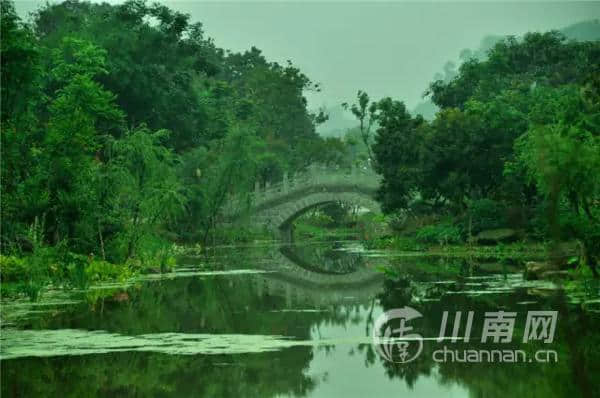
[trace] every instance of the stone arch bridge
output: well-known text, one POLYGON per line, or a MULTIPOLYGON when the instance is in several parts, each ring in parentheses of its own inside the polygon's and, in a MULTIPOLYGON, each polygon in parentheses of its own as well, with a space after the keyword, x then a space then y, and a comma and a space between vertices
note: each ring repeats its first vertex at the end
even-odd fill
MULTIPOLYGON (((261 226, 289 241, 293 235, 293 221, 308 210, 323 204, 339 201, 350 203, 363 207, 377 213, 381 212, 380 205, 374 200, 374 195, 379 185, 380 177, 370 169, 354 169, 350 171, 312 167, 305 173, 296 175, 291 178, 286 175, 280 183, 262 187, 257 184, 249 207, 245 213, 250 221, 251 225, 261 226)), ((238 201, 232 200, 227 206, 226 213, 236 218, 241 214, 239 210, 244 207, 238 201)))

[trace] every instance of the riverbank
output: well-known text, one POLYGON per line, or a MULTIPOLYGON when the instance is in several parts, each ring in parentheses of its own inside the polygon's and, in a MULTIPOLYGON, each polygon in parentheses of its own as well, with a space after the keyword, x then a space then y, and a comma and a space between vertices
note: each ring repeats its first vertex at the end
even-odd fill
POLYGON ((59 247, 53 246, 38 247, 33 252, 20 255, 0 255, 0 268, 1 294, 2 298, 24 296, 36 302, 43 290, 66 290, 77 289, 82 290, 101 283, 122 283, 142 274, 167 272, 175 266, 175 255, 183 249, 173 244, 167 251, 156 253, 151 257, 141 258, 132 258, 120 263, 110 262, 92 255, 87 256, 63 250, 59 247))
POLYGON ((572 280, 582 280, 594 278, 592 270, 585 263, 581 243, 575 240, 561 242, 541 241, 523 231, 515 231, 508 228, 482 231, 475 236, 466 237, 462 230, 450 222, 445 222, 427 225, 409 230, 395 230, 390 227, 390 221, 384 217, 365 214, 351 219, 347 218, 339 226, 318 214, 301 218, 295 225, 295 233, 302 239, 312 241, 327 240, 342 236, 359 241, 365 249, 386 252, 401 256, 413 256, 436 257, 483 261, 514 266, 525 275, 526 279, 553 279, 560 278, 572 280))
MULTIPOLYGON (((426 240, 417 233, 412 236, 404 236, 390 229, 385 220, 367 215, 362 215, 343 225, 337 225, 321 215, 303 217, 295 223, 294 232, 296 242, 312 243, 346 240, 355 240, 366 251, 378 251, 381 255, 435 257, 483 261, 510 265, 523 272, 527 271, 527 262, 535 262, 537 267, 560 258, 562 274, 554 273, 552 277, 563 276, 572 279, 584 279, 593 277, 585 268, 577 265, 579 261, 577 242, 566 242, 560 246, 560 254, 556 254, 556 248, 549 243, 526 239, 505 243, 501 242, 491 245, 454 241, 426 240)), ((85 289, 101 283, 122 283, 148 273, 157 274, 172 271, 178 256, 207 254, 200 245, 181 246, 172 244, 143 258, 133 258, 121 263, 113 263, 91 255, 86 256, 69 252, 57 247, 44 246, 35 248, 34 252, 21 255, 0 255, 1 297, 25 297, 35 302, 42 291, 53 290, 85 289)), ((216 243, 230 245, 248 245, 274 238, 263 231, 240 228, 228 228, 218 232, 216 243)), ((536 274, 544 274, 545 269, 536 274)), ((208 271, 211 265, 206 265, 208 271)))
POLYGON ((390 228, 385 220, 365 218, 339 226, 331 224, 327 225, 309 219, 294 223, 294 232, 300 241, 322 241, 343 237, 360 241, 366 249, 399 251, 420 253, 434 256, 467 257, 511 258, 523 260, 546 260, 552 257, 561 256, 567 260, 571 257, 578 255, 577 241, 561 242, 556 253, 557 246, 547 241, 534 240, 525 235, 517 239, 505 242, 499 241, 488 244, 480 244, 473 240, 469 242, 460 237, 460 233, 456 233, 456 237, 451 239, 425 236, 422 229, 410 234, 403 234, 390 228))

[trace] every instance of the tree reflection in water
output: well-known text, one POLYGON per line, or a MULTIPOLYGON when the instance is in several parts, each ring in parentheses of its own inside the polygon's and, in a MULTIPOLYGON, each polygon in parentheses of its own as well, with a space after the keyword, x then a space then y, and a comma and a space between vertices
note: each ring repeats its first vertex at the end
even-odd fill
MULTIPOLYGON (((461 386, 473 397, 526 396, 530 397, 599 396, 591 375, 600 374, 599 337, 593 333, 600 325, 599 318, 566 303, 568 299, 561 290, 540 291, 530 287, 518 287, 490 294, 500 284, 511 282, 515 275, 485 275, 476 264, 436 259, 380 260, 394 265, 377 286, 312 287, 308 284, 279 278, 277 273, 184 277, 139 284, 128 289, 126 301, 108 299, 68 307, 60 312, 22 321, 18 327, 35 330, 52 329, 100 330, 127 335, 166 333, 242 334, 291 337, 298 340, 330 339, 333 343, 322 346, 304 345, 253 354, 175 355, 133 351, 92 355, 13 359, 2 361, 2 396, 59 396, 64 397, 99 396, 193 396, 230 397, 321 396, 321 388, 339 378, 344 366, 367 370, 381 369, 390 381, 415 388, 425 379, 442 386, 461 386), (470 343, 446 343, 450 349, 479 349, 485 346, 479 342, 484 312, 497 310, 516 311, 520 317, 515 328, 513 342, 500 348, 521 349, 529 353, 539 349, 555 349, 558 354, 559 363, 435 363, 431 353, 444 345, 427 340, 420 356, 409 364, 394 364, 380 358, 369 341, 373 319, 384 311, 404 306, 415 308, 424 316, 412 325, 424 337, 438 337, 442 311, 476 311, 470 343), (529 309, 560 311, 554 343, 547 345, 540 343, 521 343, 525 312, 529 309), (345 363, 327 370, 326 375, 314 372, 317 362, 332 355, 346 357, 345 363), (426 262, 437 272, 425 272, 427 265, 414 266, 417 261, 426 262), (351 342, 335 344, 337 337, 351 342), (478 289, 481 294, 460 294, 478 289)), ((266 255, 264 251, 250 249, 217 259, 224 269, 259 267, 266 255)), ((370 383, 366 377, 343 381, 348 385, 370 383)), ((326 248, 319 253, 305 256, 306 261, 325 258, 326 248)), ((364 265, 364 259, 352 259, 353 264, 364 265)), ((298 255, 306 253, 306 247, 298 255)))

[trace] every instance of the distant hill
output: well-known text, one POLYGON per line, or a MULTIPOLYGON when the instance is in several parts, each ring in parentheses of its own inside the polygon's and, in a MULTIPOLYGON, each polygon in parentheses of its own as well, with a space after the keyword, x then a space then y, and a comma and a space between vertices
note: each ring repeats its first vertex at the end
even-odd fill
MULTIPOLYGON (((450 81, 453 77, 457 75, 457 69, 461 62, 471 58, 476 58, 480 60, 485 59, 489 50, 499 41, 503 39, 503 36, 491 35, 487 35, 482 39, 478 48, 474 50, 469 49, 465 49, 460 52, 458 65, 450 61, 445 64, 442 71, 438 73, 434 76, 434 80, 450 81)), ((324 137, 343 137, 349 128, 357 127, 357 123, 350 113, 339 106, 325 107, 325 112, 329 114, 329 120, 318 127, 317 132, 324 137)), ((600 20, 596 19, 581 22, 570 25, 560 30, 568 39, 583 41, 591 41, 600 40, 600 20)), ((433 120, 439 108, 427 98, 416 106, 411 112, 413 115, 420 114, 427 120, 433 120)))
MULTIPOLYGON (((595 20, 583 21, 566 27, 559 30, 569 39, 580 41, 591 41, 600 40, 600 20, 595 20)), ((503 38, 502 36, 489 35, 483 38, 478 49, 474 50, 466 49, 462 50, 459 57, 461 62, 467 59, 474 58, 482 60, 486 58, 488 52, 497 42, 503 38)), ((428 99, 416 105, 412 112, 414 115, 421 114, 426 120, 433 120, 439 108, 428 99)), ((443 73, 437 73, 434 79, 448 81, 452 79, 457 73, 455 64, 451 62, 446 62, 443 73)))
POLYGON ((596 20, 585 21, 571 25, 561 30, 562 33, 568 38, 580 41, 591 41, 600 40, 600 20, 596 19, 596 20))
POLYGON ((330 107, 324 107, 324 111, 329 115, 329 119, 324 123, 318 126, 317 131, 322 137, 343 137, 348 129, 352 128, 358 125, 358 123, 351 113, 343 109, 340 105, 330 107))

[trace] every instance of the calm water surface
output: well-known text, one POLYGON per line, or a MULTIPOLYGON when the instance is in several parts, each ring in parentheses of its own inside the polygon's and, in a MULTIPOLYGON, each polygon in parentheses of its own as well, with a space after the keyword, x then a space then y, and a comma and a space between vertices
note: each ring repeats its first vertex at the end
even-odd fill
POLYGON ((219 248, 211 258, 182 258, 176 272, 165 276, 146 276, 125 286, 112 285, 83 292, 47 293, 41 303, 3 303, 1 347, 2 396, 9 397, 331 397, 599 397, 600 353, 600 322, 598 285, 586 286, 574 291, 559 283, 524 281, 516 266, 505 263, 405 256, 365 251, 351 241, 288 247, 273 245, 219 248), (396 364, 383 359, 372 346, 372 322, 386 310, 410 306, 424 315, 413 324, 423 337, 438 338, 443 311, 475 311, 470 343, 425 341, 421 354, 411 363, 396 364), (450 349, 521 349, 530 354, 540 349, 556 351, 558 362, 493 363, 435 362, 432 353, 445 345, 450 349), (527 310, 559 311, 553 343, 521 343, 527 310), (480 343, 484 312, 501 310, 517 313, 512 343, 480 343), (217 272, 205 272, 207 260, 217 272))

